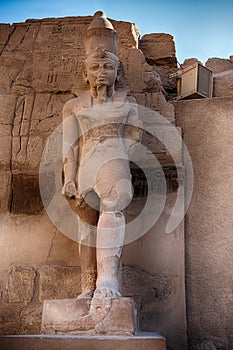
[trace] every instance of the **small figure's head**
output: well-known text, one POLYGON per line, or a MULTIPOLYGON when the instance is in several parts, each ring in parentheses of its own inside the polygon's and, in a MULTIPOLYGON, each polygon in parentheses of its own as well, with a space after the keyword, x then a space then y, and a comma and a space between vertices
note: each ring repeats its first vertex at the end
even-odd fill
POLYGON ((90 83, 91 88, 96 88, 100 86, 112 87, 119 78, 119 70, 120 62, 117 56, 114 54, 99 47, 97 50, 89 55, 85 61, 85 65, 84 74, 86 81, 90 83))

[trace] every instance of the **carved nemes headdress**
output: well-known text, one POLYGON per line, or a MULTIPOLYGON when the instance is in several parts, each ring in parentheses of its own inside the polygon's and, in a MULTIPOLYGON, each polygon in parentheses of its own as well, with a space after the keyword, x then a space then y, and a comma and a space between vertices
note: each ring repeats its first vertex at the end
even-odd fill
POLYGON ((120 60, 119 59, 116 55, 109 51, 105 50, 101 47, 98 47, 95 51, 89 54, 85 61, 86 63, 91 62, 94 60, 98 59, 102 59, 106 58, 111 62, 118 68, 120 64, 120 60))

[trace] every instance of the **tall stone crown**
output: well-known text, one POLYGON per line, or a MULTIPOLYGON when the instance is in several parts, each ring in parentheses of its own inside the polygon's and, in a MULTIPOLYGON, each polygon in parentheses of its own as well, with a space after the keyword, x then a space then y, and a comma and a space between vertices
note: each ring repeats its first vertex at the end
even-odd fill
POLYGON ((84 36, 84 43, 85 49, 87 56, 96 50, 100 47, 117 55, 118 43, 118 35, 116 31, 111 23, 106 17, 105 12, 99 11, 94 14, 94 19, 90 24, 84 36))

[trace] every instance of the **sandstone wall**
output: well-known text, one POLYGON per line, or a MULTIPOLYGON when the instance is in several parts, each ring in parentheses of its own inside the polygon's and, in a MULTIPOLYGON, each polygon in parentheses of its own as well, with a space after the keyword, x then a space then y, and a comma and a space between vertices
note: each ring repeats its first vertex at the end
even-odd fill
MULTIPOLYGON (((83 34, 92 19, 92 16, 54 19, 32 20, 12 25, 0 24, 0 133, 1 137, 0 160, 0 181, 2 185, 0 189, 0 243, 1 264, 0 269, 0 296, 1 300, 0 315, 1 325, 0 334, 38 333, 40 328, 42 304, 43 300, 53 298, 70 298, 78 296, 80 292, 80 263, 78 253, 78 244, 69 239, 56 229, 47 216, 40 197, 38 169, 46 140, 61 122, 61 112, 65 102, 76 95, 78 89, 88 89, 82 75, 82 62, 84 58, 84 52, 82 40, 83 34)), ((143 330, 159 331, 166 336, 171 349, 186 349, 185 293, 184 288, 184 238, 183 221, 172 234, 166 236, 164 232, 177 196, 178 176, 173 159, 162 143, 152 138, 149 132, 144 132, 143 141, 160 162, 164 170, 166 181, 160 184, 161 174, 157 174, 158 182, 156 189, 160 195, 168 187, 167 200, 162 216, 154 227, 143 237, 125 248, 123 259, 123 295, 133 296, 139 305, 140 315, 140 325, 143 330)), ((174 55, 174 43, 169 35, 168 52, 157 44, 157 55, 161 69, 164 67, 164 80, 160 78, 154 67, 148 64, 141 50, 137 49, 138 41, 138 30, 132 23, 112 21, 119 35, 119 56, 123 64, 122 75, 122 85, 127 86, 130 92, 136 99, 138 103, 163 115, 171 123, 167 129, 169 135, 170 126, 174 124, 174 106, 165 100, 165 83, 168 84, 169 66, 166 70, 166 60, 170 52, 174 55)), ((137 172, 133 173, 135 188, 135 198, 127 214, 128 218, 133 217, 142 210, 145 200, 146 190, 145 182, 137 172)), ((147 111, 141 118, 151 130, 157 127, 154 115, 147 111)), ((176 152, 177 161, 182 169, 180 144, 176 152)), ((179 210, 183 211, 183 202, 179 210)))
POLYGON ((194 172, 194 188, 192 200, 187 214, 185 226, 186 238, 186 287, 188 327, 189 349, 197 350, 208 349, 216 349, 229 350, 233 349, 233 310, 232 306, 233 264, 233 238, 232 234, 233 220, 233 179, 232 175, 233 153, 233 126, 232 122, 233 98, 220 98, 186 101, 180 101, 175 104, 176 110, 176 118, 178 125, 182 127, 185 143, 191 155, 194 172))

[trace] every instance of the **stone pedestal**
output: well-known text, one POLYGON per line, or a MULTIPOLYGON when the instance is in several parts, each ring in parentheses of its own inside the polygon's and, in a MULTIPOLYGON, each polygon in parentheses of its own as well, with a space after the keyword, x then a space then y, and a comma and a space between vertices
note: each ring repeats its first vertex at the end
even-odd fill
POLYGON ((137 331, 137 317, 136 306, 132 298, 126 298, 110 299, 112 298, 100 299, 95 298, 91 299, 75 299, 53 300, 44 300, 42 319, 42 326, 41 331, 45 334, 61 334, 84 335, 94 336, 97 335, 116 335, 131 336, 137 331))
POLYGON ((118 349, 125 350, 166 350, 166 342, 164 338, 157 333, 148 333, 139 333, 134 336, 88 336, 52 335, 40 335, 6 336, 0 337, 0 349, 3 350, 78 350, 114 350, 118 349))
POLYGON ((1 350, 26 350, 30 348, 30 350, 74 350, 78 348, 80 350, 113 350, 117 349, 126 350, 166 350, 166 339, 157 333, 141 332, 136 332, 138 328, 136 306, 132 298, 126 298, 110 299, 112 298, 100 299, 80 299, 44 300, 42 319, 42 336, 18 336, 0 337, 1 350))

